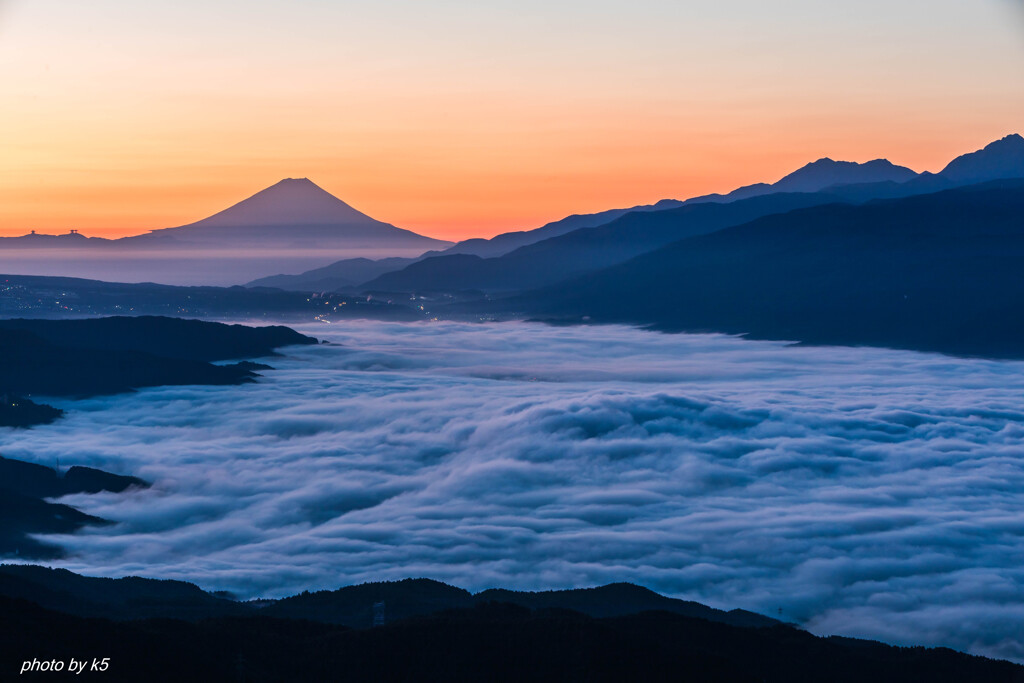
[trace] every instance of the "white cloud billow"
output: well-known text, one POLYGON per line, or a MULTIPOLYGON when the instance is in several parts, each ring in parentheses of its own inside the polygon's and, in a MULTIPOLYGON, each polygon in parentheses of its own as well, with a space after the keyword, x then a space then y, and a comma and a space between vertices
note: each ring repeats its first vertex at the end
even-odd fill
POLYGON ((66 419, 30 431, 0 431, 3 455, 51 464, 85 464, 144 477, 154 488, 134 493, 68 497, 65 501, 120 524, 58 539, 73 554, 61 566, 92 575, 140 575, 191 580, 206 588, 272 596, 373 580, 425 575, 465 587, 560 588, 626 581, 721 607, 743 607, 798 622, 813 631, 952 647, 1024 661, 1024 516, 1024 364, 870 349, 809 348, 715 336, 664 335, 619 327, 561 328, 519 323, 498 325, 354 323, 305 330, 339 345, 295 348, 256 384, 238 387, 173 387, 70 403, 66 419))

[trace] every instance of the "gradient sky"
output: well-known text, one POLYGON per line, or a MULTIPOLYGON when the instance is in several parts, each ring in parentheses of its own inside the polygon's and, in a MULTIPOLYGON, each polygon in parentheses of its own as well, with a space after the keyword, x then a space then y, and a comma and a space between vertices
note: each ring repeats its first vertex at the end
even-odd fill
POLYGON ((173 3, 118 0, 0 0, 0 235, 79 228, 88 234, 114 236, 197 221, 285 177, 307 177, 371 216, 430 235, 452 239, 530 228, 565 215, 726 190, 751 182, 770 181, 821 156, 861 161, 883 156, 918 170, 938 170, 952 157, 1024 128, 1024 4, 1019 0, 862 0, 851 4, 810 0, 564 0, 466 1, 182 0, 173 3))

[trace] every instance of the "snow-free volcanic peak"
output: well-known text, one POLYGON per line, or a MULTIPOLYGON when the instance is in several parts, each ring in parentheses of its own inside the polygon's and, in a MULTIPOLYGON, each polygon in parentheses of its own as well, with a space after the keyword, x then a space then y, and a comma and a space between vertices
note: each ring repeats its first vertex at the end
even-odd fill
POLYGON ((307 178, 286 178, 225 210, 190 225, 189 227, 265 226, 274 225, 318 225, 376 223, 374 219, 360 212, 323 189, 307 178))
POLYGON ((306 178, 286 178, 212 216, 184 226, 152 231, 147 234, 120 240, 120 244, 127 247, 166 248, 177 250, 196 250, 207 258, 214 252, 220 251, 235 255, 243 248, 247 253, 268 252, 268 257, 278 259, 283 251, 294 254, 305 253, 311 265, 322 265, 325 259, 360 256, 415 256, 427 250, 448 247, 449 243, 422 236, 380 221, 360 212, 306 178))

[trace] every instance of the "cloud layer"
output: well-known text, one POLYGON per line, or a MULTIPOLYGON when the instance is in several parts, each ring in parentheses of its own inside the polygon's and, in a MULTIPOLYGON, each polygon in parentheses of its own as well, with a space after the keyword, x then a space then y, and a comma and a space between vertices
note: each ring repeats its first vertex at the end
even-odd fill
POLYGON ((91 575, 139 575, 190 580, 208 588, 268 597, 379 579, 427 576, 467 587, 560 588, 626 581, 720 607, 741 607, 798 622, 812 631, 938 645, 1024 661, 1024 460, 1024 364, 869 349, 808 348, 710 335, 664 335, 620 327, 560 328, 526 324, 394 324, 366 322, 302 330, 338 344, 295 349, 257 384, 238 387, 175 387, 71 403, 64 421, 29 431, 0 431, 3 455, 64 467, 80 463, 147 478, 154 488, 130 494, 68 497, 65 501, 120 525, 58 540, 74 554, 62 566, 91 575))

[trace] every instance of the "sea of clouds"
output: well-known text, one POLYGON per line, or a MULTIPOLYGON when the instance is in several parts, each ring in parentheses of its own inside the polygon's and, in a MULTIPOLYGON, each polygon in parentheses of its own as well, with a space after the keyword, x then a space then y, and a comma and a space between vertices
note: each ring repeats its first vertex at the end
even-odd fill
POLYGON ((726 608, 741 607, 799 623, 813 632, 875 638, 896 643, 945 646, 1024 661, 1024 364, 874 349, 800 347, 712 335, 666 335, 622 327, 551 327, 534 324, 388 323, 364 322, 303 329, 336 344, 288 349, 258 383, 237 387, 175 387, 59 404, 70 411, 62 421, 30 430, 0 430, 0 453, 59 467, 84 464, 148 479, 154 487, 133 493, 72 496, 62 500, 119 524, 57 539, 72 555, 60 565, 89 575, 173 577, 249 596, 276 596, 367 581, 427 576, 468 588, 550 589, 633 581, 663 593, 726 608))

